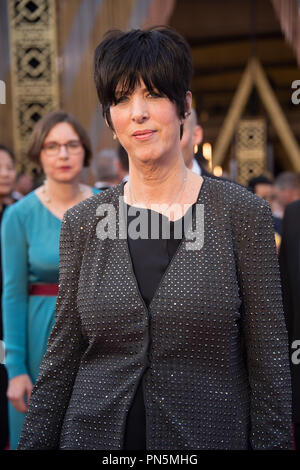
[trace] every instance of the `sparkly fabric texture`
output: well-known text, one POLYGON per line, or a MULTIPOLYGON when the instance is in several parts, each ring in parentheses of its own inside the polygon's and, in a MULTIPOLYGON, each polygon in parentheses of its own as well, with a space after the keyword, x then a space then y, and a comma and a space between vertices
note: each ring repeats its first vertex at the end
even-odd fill
MULTIPOLYGON (((291 393, 287 338, 283 315, 280 282, 271 213, 267 203, 234 183, 205 178, 197 202, 204 205, 204 244, 201 250, 187 250, 184 238, 166 271, 147 310, 141 297, 133 271, 126 239, 100 240, 95 233, 99 219, 95 211, 100 204, 111 203, 117 208, 124 184, 117 186, 82 202, 67 212, 63 220, 60 247, 60 286, 55 315, 56 321, 33 393, 18 449, 122 449, 127 414, 142 374, 146 416, 147 450, 246 449, 250 446, 255 449, 288 449, 292 447, 291 424, 291 393)), ((117 224, 121 220, 117 210, 117 224)))

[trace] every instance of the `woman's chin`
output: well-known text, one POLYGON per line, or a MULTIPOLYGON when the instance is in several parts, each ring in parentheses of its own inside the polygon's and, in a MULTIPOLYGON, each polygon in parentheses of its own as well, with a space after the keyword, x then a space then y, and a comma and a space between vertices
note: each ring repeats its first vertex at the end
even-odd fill
POLYGON ((160 153, 156 153, 150 150, 146 150, 135 154, 134 156, 134 160, 141 163, 146 165, 149 164, 149 165, 157 163, 163 158, 163 155, 160 153))
POLYGON ((9 194, 10 194, 12 190, 12 186, 8 186, 5 185, 1 186, 0 187, 0 196, 1 198, 9 196, 9 194))
POLYGON ((80 173, 75 173, 77 174, 64 174, 56 175, 56 177, 54 178, 57 182, 66 183, 70 183, 70 184, 74 182, 78 181, 79 177, 80 177, 80 173))

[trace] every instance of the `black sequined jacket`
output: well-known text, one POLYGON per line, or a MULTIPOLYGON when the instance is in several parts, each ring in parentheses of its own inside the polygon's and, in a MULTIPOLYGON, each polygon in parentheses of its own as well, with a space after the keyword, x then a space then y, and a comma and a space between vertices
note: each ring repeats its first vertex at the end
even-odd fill
POLYGON ((123 184, 107 190, 84 201, 67 212, 64 218, 60 244, 60 286, 56 309, 56 321, 33 393, 18 449, 122 449, 126 417, 140 378, 143 374, 143 389, 146 412, 147 450, 241 449, 291 449, 291 391, 286 328, 283 316, 280 281, 271 214, 268 204, 238 185, 205 177, 197 202, 204 206, 204 243, 200 250, 187 250, 187 240, 183 238, 147 310, 138 289, 131 262, 126 239, 117 236, 120 228, 119 198, 123 193, 123 184), (97 230, 103 204, 115 206, 117 228, 116 238, 100 239, 97 230))

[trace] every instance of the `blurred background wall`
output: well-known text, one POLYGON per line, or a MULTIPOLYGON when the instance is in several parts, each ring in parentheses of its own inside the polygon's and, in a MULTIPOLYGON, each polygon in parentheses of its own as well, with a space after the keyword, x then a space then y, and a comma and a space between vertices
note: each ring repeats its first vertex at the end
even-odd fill
MULTIPOLYGON (((195 70, 192 86, 195 108, 204 133, 205 155, 212 155, 211 170, 218 164, 226 174, 242 182, 264 171, 274 175, 284 170, 300 171, 300 105, 292 102, 292 84, 300 78, 300 2, 295 0, 66 0, 0 0, 0 79, 6 83, 6 104, 0 105, 0 142, 13 147, 18 157, 18 169, 30 172, 35 169, 26 161, 26 145, 33 126, 41 116, 52 109, 63 108, 75 114, 89 132, 94 151, 115 146, 111 132, 104 124, 93 83, 93 52, 106 31, 115 28, 123 30, 160 24, 168 24, 184 35, 192 49, 195 70)), ((199 154, 203 154, 203 147, 199 147, 199 154)))

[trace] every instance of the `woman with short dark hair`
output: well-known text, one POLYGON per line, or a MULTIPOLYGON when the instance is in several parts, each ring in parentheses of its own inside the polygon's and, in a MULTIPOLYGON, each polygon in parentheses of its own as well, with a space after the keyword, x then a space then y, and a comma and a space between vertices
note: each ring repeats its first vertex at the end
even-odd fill
POLYGON ((91 156, 90 143, 87 134, 76 118, 64 111, 55 111, 46 115, 37 122, 30 139, 28 155, 44 172, 46 182, 5 211, 2 227, 3 303, 4 338, 6 347, 6 365, 9 381, 7 394, 9 402, 10 449, 16 449, 27 410, 32 388, 37 378, 41 361, 46 349, 48 338, 54 322, 54 311, 58 288, 59 237, 64 211, 97 192, 88 186, 80 184, 81 173, 83 166, 88 164, 91 156))
POLYGON ((56 310, 56 320, 32 399, 18 449, 69 449, 184 450, 207 449, 287 449, 291 447, 290 380, 286 333, 282 311, 279 276, 270 210, 266 203, 235 183, 203 178, 185 167, 179 144, 185 120, 190 113, 192 98, 189 88, 192 69, 189 47, 181 36, 169 28, 151 28, 144 31, 110 32, 95 51, 95 83, 106 121, 129 156, 129 180, 80 204, 65 214, 61 236, 60 287, 56 310))

